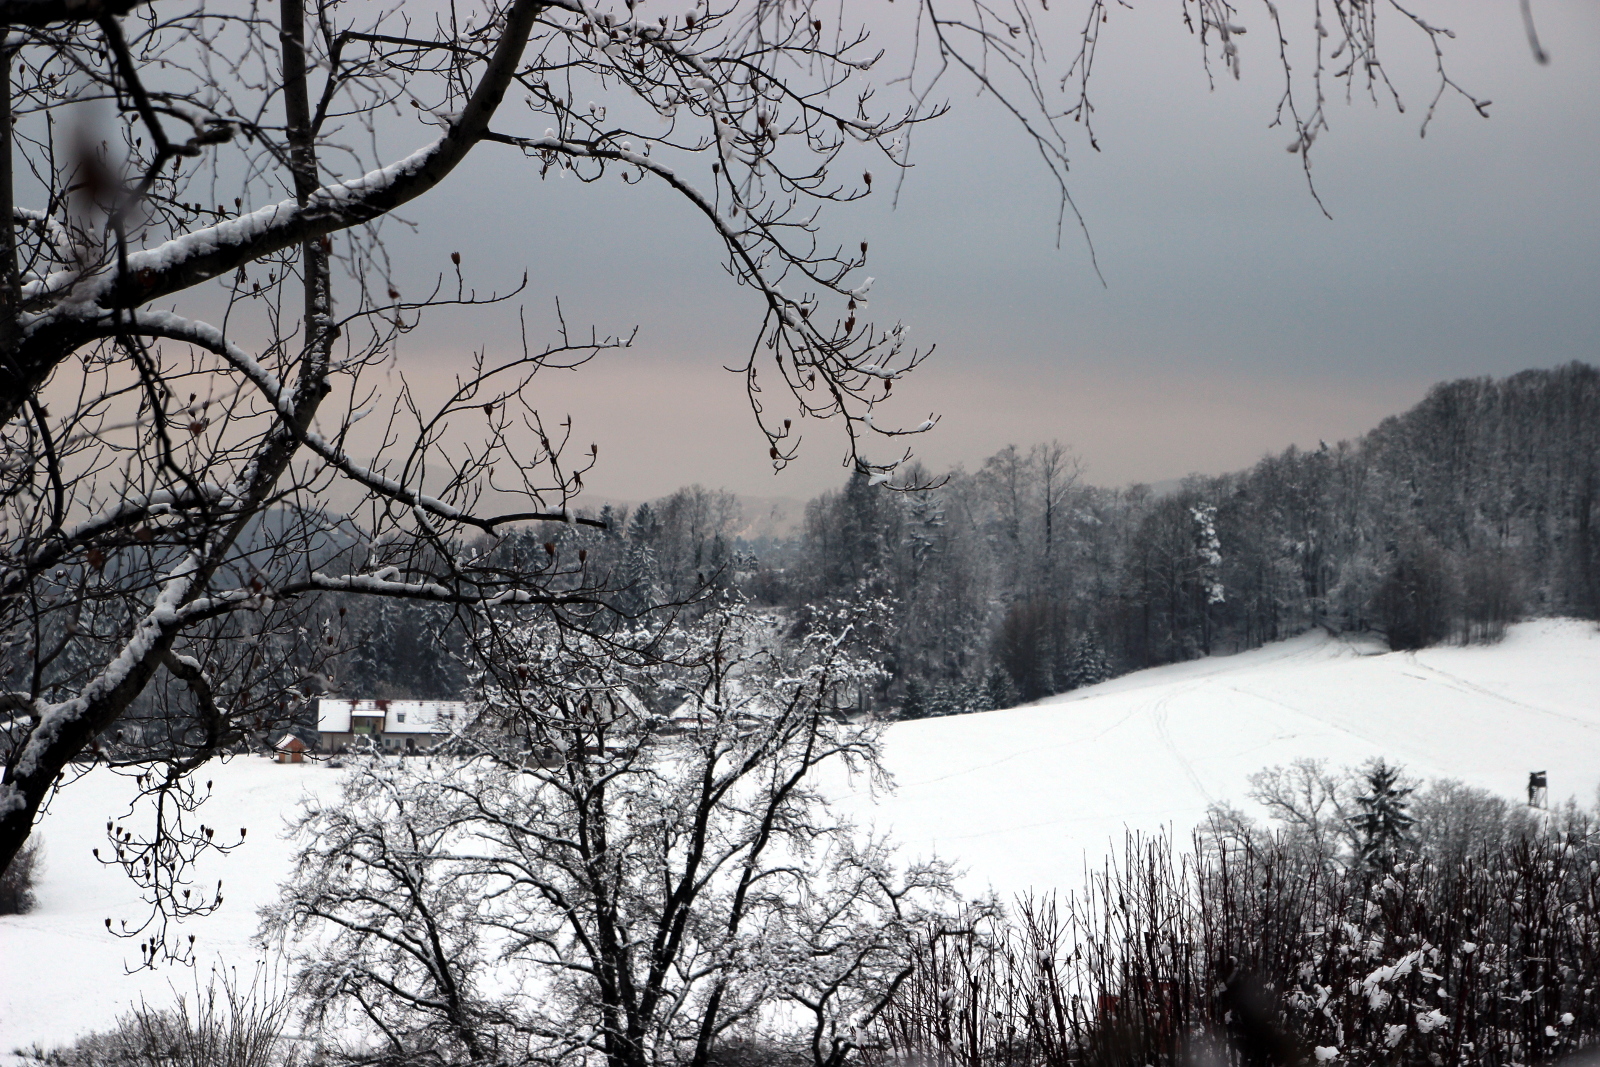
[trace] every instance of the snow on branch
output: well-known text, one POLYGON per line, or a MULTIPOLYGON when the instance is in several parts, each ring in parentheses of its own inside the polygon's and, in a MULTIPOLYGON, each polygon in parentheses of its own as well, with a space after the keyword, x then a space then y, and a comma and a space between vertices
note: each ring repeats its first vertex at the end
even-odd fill
POLYGON ((515 0, 505 14, 496 48, 465 106, 443 136, 398 161, 351 180, 318 188, 303 203, 289 199, 185 234, 154 248, 128 252, 119 270, 86 278, 78 271, 61 271, 23 288, 22 306, 29 311, 44 311, 28 323, 30 334, 71 316, 74 306, 135 307, 218 276, 269 254, 384 215, 437 185, 481 140, 516 71, 537 16, 544 6, 541 0, 515 0), (61 302, 57 308, 44 310, 53 299, 61 302))
POLYGON ((511 604, 556 606, 565 605, 598 605, 603 602, 593 596, 580 593, 536 593, 521 589, 511 589, 492 593, 454 590, 435 582, 402 582, 378 576, 393 569, 387 568, 375 574, 356 574, 332 576, 315 571, 308 580, 281 586, 276 592, 280 595, 293 595, 304 591, 353 592, 377 596, 486 607, 494 607, 511 604))
POLYGON ((94 713, 98 702, 119 687, 147 658, 162 640, 177 630, 182 622, 180 609, 190 593, 202 562, 202 555, 196 549, 169 573, 152 608, 136 625, 132 636, 113 659, 73 698, 48 705, 41 711, 38 724, 28 738, 24 750, 15 765, 17 779, 31 777, 45 753, 60 737, 66 727, 94 713))
MULTIPOLYGON (((401 160, 357 178, 318 189, 303 207, 293 198, 182 235, 152 248, 127 253, 125 275, 136 280, 135 302, 142 303, 195 283, 200 278, 186 278, 181 285, 170 284, 168 276, 191 273, 190 264, 228 260, 221 270, 209 270, 204 276, 212 277, 236 263, 257 258, 278 249, 362 220, 361 204, 386 191, 396 191, 404 180, 416 177, 447 140, 441 137, 401 160)), ((68 269, 22 287, 23 306, 36 306, 53 299, 63 299, 67 307, 128 306, 119 291, 119 275, 105 272, 84 279, 81 271, 68 269)), ((29 333, 52 322, 52 315, 40 315, 28 324, 29 333)))

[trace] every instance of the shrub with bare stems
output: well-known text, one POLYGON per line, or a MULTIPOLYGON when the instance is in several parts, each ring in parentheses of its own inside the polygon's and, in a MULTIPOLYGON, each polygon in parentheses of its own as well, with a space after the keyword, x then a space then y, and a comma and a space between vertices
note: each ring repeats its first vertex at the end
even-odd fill
POLYGON ((1168 837, 1128 836, 1122 856, 1091 877, 1080 894, 1026 898, 967 938, 930 941, 917 954, 916 969, 882 1017, 868 1055, 874 1064, 917 1062, 980 1067, 1056 1067, 1063 1064, 1347 1064, 1483 1065, 1551 1063, 1600 1044, 1600 845, 1589 817, 1572 811, 1537 833, 1494 837, 1471 849, 1414 850, 1388 870, 1327 864, 1283 836, 1195 838, 1192 849, 1177 851, 1168 837))

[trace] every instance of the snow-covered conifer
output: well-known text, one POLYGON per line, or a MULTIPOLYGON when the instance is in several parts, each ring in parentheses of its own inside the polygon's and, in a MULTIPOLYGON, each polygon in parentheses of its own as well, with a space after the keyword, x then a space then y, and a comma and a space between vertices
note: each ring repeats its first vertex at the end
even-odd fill
POLYGON ((1074 641, 1066 673, 1065 688, 1074 689, 1096 684, 1112 676, 1112 670, 1098 637, 1092 630, 1082 634, 1074 641))
POLYGON ((1015 706, 1020 700, 1017 687, 1009 674, 1003 667, 997 665, 992 667, 986 679, 984 689, 984 699, 985 709, 1002 709, 1015 706))
POLYGON ((1392 867, 1411 840, 1411 829, 1416 819, 1408 811, 1410 797, 1415 787, 1403 783, 1401 768, 1390 765, 1380 758, 1367 765, 1362 771, 1366 790, 1353 799, 1359 811, 1351 817, 1351 824, 1359 838, 1359 860, 1374 869, 1386 870, 1392 867))
POLYGON ((923 687, 918 680, 913 678, 907 681, 899 712, 898 718, 910 720, 926 717, 930 712, 929 704, 924 694, 923 687))

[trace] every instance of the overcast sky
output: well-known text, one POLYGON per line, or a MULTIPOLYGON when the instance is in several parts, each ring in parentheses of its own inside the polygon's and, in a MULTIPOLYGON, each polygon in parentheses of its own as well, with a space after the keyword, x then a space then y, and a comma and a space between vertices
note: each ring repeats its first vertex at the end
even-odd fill
MULTIPOLYGON (((1447 96, 1425 139, 1417 133, 1432 87, 1427 51, 1402 46, 1406 28, 1389 19, 1388 67, 1405 94, 1406 114, 1362 100, 1330 105, 1331 130, 1318 141, 1314 175, 1332 220, 1319 213, 1282 129, 1268 128, 1282 75, 1273 70, 1258 11, 1245 7, 1244 80, 1220 80, 1212 92, 1174 3, 1149 1, 1113 12, 1095 73, 1100 151, 1075 155, 1071 189, 1092 233, 1105 285, 1096 278, 1082 237, 1070 228, 1057 248, 1054 189, 1032 149, 988 104, 952 87, 953 114, 921 132, 897 208, 885 193, 828 219, 826 233, 846 245, 871 240, 874 320, 905 320, 920 343, 938 342, 937 355, 894 391, 902 420, 940 419, 916 450, 931 466, 974 465, 1004 445, 1059 439, 1078 451, 1094 483, 1118 484, 1240 469, 1268 452, 1352 437, 1416 402, 1434 381, 1597 359, 1600 331, 1600 4, 1534 2, 1551 65, 1532 61, 1514 0, 1433 4, 1432 18, 1458 31, 1446 57, 1458 82, 1493 102, 1489 121, 1447 96)), ((842 438, 831 424, 809 424, 803 461, 774 477, 736 377, 718 369, 742 358, 761 309, 721 272, 719 248, 688 206, 661 188, 539 180, 531 163, 487 145, 483 154, 408 211, 416 233, 391 232, 391 247, 419 279, 462 250, 473 282, 488 287, 531 275, 524 305, 537 338, 559 296, 570 323, 641 332, 635 348, 546 379, 538 401, 546 418, 571 413, 580 439, 601 444, 601 465, 586 481, 598 496, 640 501, 692 482, 763 496, 806 497, 841 481, 842 438)), ((398 368, 416 381, 451 373, 477 348, 506 353, 518 344, 514 307, 469 316, 436 315, 399 348, 398 368)))

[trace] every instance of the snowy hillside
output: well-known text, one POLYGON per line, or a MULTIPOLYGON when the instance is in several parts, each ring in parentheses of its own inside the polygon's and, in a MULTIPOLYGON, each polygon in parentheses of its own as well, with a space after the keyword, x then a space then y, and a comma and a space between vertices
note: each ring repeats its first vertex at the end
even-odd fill
POLYGON ((1172 823, 1184 838, 1213 800, 1250 808, 1244 795, 1251 772, 1306 756, 1324 757, 1336 766, 1382 756, 1420 778, 1454 777, 1511 797, 1524 796, 1529 771, 1548 770, 1551 802, 1573 796, 1590 804, 1600 783, 1600 634, 1591 623, 1545 619, 1515 626, 1500 645, 1389 653, 1379 643, 1314 633, 1246 653, 1146 670, 1021 708, 895 725, 888 734, 887 757, 899 790, 875 808, 856 797, 857 819, 890 831, 911 852, 959 859, 969 891, 991 885, 1005 897, 1021 890, 1078 884, 1085 852, 1096 865, 1126 826, 1155 830, 1172 823))
MULTIPOLYGON (((1085 857, 1097 864, 1124 826, 1188 830, 1214 799, 1242 803, 1247 776, 1265 766, 1311 755, 1353 764, 1380 754, 1420 777, 1453 776, 1516 797, 1531 770, 1548 770, 1552 799, 1591 799, 1600 780, 1600 635, 1590 623, 1543 621, 1516 626, 1502 645, 1389 655, 1373 644, 1313 634, 1254 652, 1145 671, 1025 708, 895 725, 887 734, 887 753, 899 793, 879 800, 842 790, 858 820, 891 832, 911 852, 955 858, 968 870, 967 888, 1010 892, 1077 885, 1085 857)), ((33 1042, 56 1043, 104 1025, 138 995, 160 1003, 193 984, 185 971, 124 976, 124 963, 139 959, 135 943, 114 940, 103 921, 139 915, 126 883, 91 860, 89 849, 103 842, 104 821, 123 813, 124 781, 99 771, 58 798, 42 827, 48 849, 39 907, 29 916, 0 918, 0 1054, 33 1042)), ((256 907, 270 900, 289 861, 289 844, 271 834, 307 787, 331 795, 339 773, 316 765, 284 766, 248 758, 214 769, 217 792, 204 818, 215 825, 250 827, 248 846, 207 866, 202 877, 225 880, 224 912, 190 925, 205 958, 247 968, 256 907)))

